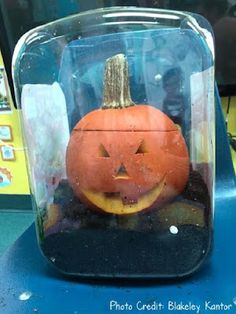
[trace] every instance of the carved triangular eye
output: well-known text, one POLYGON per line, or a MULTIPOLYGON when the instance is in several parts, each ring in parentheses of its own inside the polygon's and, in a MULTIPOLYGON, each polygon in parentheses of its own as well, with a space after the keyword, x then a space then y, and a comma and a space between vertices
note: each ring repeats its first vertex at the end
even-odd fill
POLYGON ((101 144, 100 144, 98 153, 99 155, 99 157, 110 157, 109 153, 107 151, 103 145, 101 144))
POLYGON ((137 150, 135 154, 142 154, 147 153, 147 150, 143 141, 142 141, 137 150))

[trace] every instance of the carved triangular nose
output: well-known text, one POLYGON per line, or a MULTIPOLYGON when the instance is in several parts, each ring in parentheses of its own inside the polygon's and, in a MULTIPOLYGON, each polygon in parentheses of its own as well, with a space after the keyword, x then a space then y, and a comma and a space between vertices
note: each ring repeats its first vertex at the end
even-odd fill
POLYGON ((129 176, 125 167, 123 164, 121 164, 119 170, 117 172, 116 177, 128 177, 129 176))

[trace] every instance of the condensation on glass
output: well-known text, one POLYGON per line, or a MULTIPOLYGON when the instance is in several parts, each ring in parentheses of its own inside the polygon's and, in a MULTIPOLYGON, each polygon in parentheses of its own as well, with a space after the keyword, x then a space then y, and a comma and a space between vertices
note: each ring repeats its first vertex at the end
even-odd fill
POLYGON ((32 30, 22 37, 15 50, 13 66, 15 91, 24 133, 33 203, 36 215, 36 222, 39 245, 42 252, 51 263, 62 272, 71 275, 99 277, 168 278, 188 275, 199 268, 207 258, 211 249, 214 190, 214 51, 211 27, 202 17, 182 12, 129 7, 115 7, 86 12, 50 23, 32 30))

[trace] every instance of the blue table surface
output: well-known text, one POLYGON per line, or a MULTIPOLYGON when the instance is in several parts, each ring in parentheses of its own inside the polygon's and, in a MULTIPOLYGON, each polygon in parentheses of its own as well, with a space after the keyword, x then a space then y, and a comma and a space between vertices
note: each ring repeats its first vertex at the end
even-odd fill
POLYGON ((236 230, 236 200, 235 177, 230 156, 223 116, 218 95, 216 95, 217 129, 216 137, 217 147, 216 191, 215 196, 214 239, 213 251, 208 263, 198 272, 194 275, 181 281, 147 281, 143 282, 131 281, 105 281, 99 280, 95 281, 75 280, 63 277, 48 265, 38 249, 35 230, 33 225, 22 235, 0 260, 0 314, 22 314, 29 313, 52 314, 85 313, 99 314, 116 312, 145 313, 153 312, 162 313, 236 313, 236 256, 235 252, 236 230), (143 305, 147 307, 142 309, 143 305))

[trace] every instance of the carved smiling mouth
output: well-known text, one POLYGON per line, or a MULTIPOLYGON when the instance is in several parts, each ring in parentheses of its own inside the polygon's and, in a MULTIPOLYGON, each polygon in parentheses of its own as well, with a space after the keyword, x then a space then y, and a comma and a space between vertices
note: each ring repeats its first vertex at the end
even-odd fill
POLYGON ((138 198, 132 201, 126 202, 121 198, 120 193, 111 193, 97 192, 89 190, 82 190, 83 195, 87 198, 87 200, 99 208, 107 213, 122 215, 130 214, 138 212, 150 207, 157 199, 161 193, 163 189, 165 181, 165 177, 153 188, 138 198))

